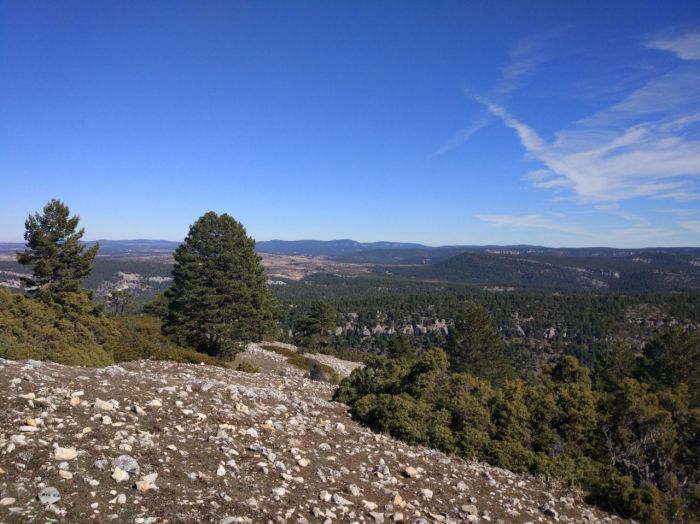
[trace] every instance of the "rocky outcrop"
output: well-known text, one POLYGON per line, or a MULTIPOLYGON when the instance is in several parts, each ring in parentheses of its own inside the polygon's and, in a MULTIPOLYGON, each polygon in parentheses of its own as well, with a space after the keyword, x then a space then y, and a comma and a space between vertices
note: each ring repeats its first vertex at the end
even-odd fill
POLYGON ((258 373, 248 374, 217 367, 145 361, 98 369, 77 368, 37 362, 0 361, 0 391, 4 403, 0 415, 0 522, 216 522, 220 523, 393 522, 447 523, 468 522, 606 522, 618 520, 582 503, 578 494, 559 492, 537 480, 478 463, 467 462, 428 449, 413 447, 372 432, 350 420, 344 406, 329 401, 334 386, 300 378, 258 373))

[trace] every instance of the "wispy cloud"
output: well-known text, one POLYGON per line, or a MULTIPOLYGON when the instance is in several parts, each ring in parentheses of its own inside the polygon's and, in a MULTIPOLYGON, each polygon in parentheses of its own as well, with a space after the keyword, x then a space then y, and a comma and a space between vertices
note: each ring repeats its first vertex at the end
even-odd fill
MULTIPOLYGON (((627 247, 634 247, 660 245, 688 245, 687 240, 683 240, 675 230, 657 227, 642 222, 633 224, 628 227, 608 228, 601 230, 594 230, 583 228, 579 226, 562 223, 563 216, 557 216, 557 221, 540 214, 512 215, 490 214, 476 214, 476 218, 497 227, 502 227, 551 231, 573 235, 580 240, 573 242, 582 245, 593 245, 627 247)), ((695 232, 700 230, 700 221, 686 221, 684 229, 695 232)), ((567 243, 571 243, 571 237, 567 237, 567 243)))
POLYGON ((491 116, 488 114, 481 114, 473 119, 469 124, 455 133, 453 137, 437 149, 431 156, 441 155, 459 147, 469 140, 472 136, 488 124, 491 120, 491 116))
POLYGON ((669 33, 657 35, 651 38, 645 43, 646 47, 670 52, 674 53, 678 58, 685 60, 700 60, 700 31, 692 31, 692 32, 669 34, 669 33))
POLYGON ((511 94, 522 85, 523 81, 539 66, 549 59, 548 43, 561 34, 561 29, 555 29, 550 31, 536 34, 520 39, 514 43, 509 52, 509 63, 501 71, 501 77, 491 97, 497 97, 501 99, 511 94))
POLYGON ((656 212, 671 214, 679 216, 690 216, 700 214, 700 209, 680 208, 673 208, 671 209, 657 209, 656 212))
MULTIPOLYGON (((548 60, 547 45, 551 40, 561 34, 561 30, 558 29, 528 36, 515 42, 509 50, 509 63, 501 71, 500 78, 489 97, 503 102, 507 100, 522 84, 531 73, 540 65, 548 60)), ((492 121, 491 113, 480 113, 475 116, 466 126, 459 130, 447 141, 438 148, 430 157, 444 154, 461 146, 469 140, 472 136, 485 127, 492 121)), ((469 90, 463 90, 467 98, 479 101, 481 97, 469 90)))
POLYGON ((604 245, 624 247, 635 247, 671 245, 684 245, 684 242, 677 240, 677 236, 674 231, 667 229, 655 227, 632 226, 627 228, 613 228, 593 236, 593 242, 600 245, 604 245))
POLYGON ((623 210, 617 203, 610 203, 606 204, 600 204, 595 206, 595 210, 621 218, 624 220, 633 224, 638 228, 642 228, 650 226, 650 222, 644 217, 638 214, 623 210))
POLYGON ((517 215, 483 214, 476 214, 476 218, 484 222, 499 226, 508 226, 512 227, 541 229, 574 234, 585 234, 579 227, 565 225, 547 218, 539 214, 517 215))
POLYGON ((690 220, 686 221, 681 221, 678 223, 680 227, 686 230, 691 232, 700 234, 700 220, 690 220))
POLYGON ((698 192, 696 188, 700 174, 700 141, 697 137, 700 108, 700 98, 697 94, 697 87, 700 83, 700 68, 692 68, 655 78, 617 103, 557 133, 553 141, 547 142, 531 127, 513 116, 502 106, 487 100, 483 101, 491 113, 516 132, 529 157, 542 163, 544 167, 529 175, 535 187, 542 189, 569 189, 580 202, 612 202, 641 197, 663 198, 681 201, 695 199, 698 192))

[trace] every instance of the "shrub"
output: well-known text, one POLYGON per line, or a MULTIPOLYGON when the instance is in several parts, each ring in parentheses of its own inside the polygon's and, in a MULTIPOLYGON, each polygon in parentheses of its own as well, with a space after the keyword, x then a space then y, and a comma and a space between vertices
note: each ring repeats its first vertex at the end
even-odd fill
POLYGON ((92 366, 104 366, 117 362, 142 359, 170 360, 179 362, 219 364, 218 360, 189 349, 179 347, 161 334, 159 319, 146 316, 130 316, 108 317, 92 304, 85 293, 63 293, 56 301, 46 302, 32 299, 0 288, 0 357, 11 359, 27 359, 46 360, 67 365, 92 366))
POLYGON ((14 294, 7 290, 0 289, 0 358, 47 360, 66 365, 101 366, 112 364, 113 360, 111 352, 116 335, 116 331, 110 321, 97 311, 84 293, 67 293, 61 296, 61 302, 45 302, 31 299, 19 294, 14 294))
POLYGON ((556 478, 568 484, 587 488, 595 502, 623 515, 653 524, 669 522, 691 522, 697 514, 700 500, 700 410, 694 408, 688 385, 682 382, 674 388, 657 389, 628 377, 598 393, 594 390, 589 370, 572 357, 563 357, 550 369, 545 370, 531 382, 514 379, 493 382, 465 373, 451 373, 445 352, 433 349, 416 359, 370 358, 365 368, 356 370, 339 385, 333 400, 348 403, 354 417, 373 428, 410 443, 428 445, 469 458, 476 458, 516 472, 528 472, 556 478))
POLYGON ((238 365, 234 368, 238 371, 249 373, 257 373, 261 370, 249 362, 245 361, 242 361, 238 363, 238 365))
POLYGON ((221 361, 192 349, 180 347, 161 334, 161 323, 159 319, 143 315, 127 315, 110 318, 116 327, 117 333, 113 353, 116 362, 144 359, 163 360, 185 363, 203 363, 211 365, 222 365, 221 361))

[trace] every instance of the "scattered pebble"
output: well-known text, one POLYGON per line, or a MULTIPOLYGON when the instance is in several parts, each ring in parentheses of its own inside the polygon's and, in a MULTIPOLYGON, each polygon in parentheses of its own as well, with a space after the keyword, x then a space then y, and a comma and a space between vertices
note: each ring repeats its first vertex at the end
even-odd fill
MULTIPOLYGON (((537 480, 479 463, 464 461, 429 449, 409 446, 360 426, 350 419, 346 407, 329 401, 335 386, 305 379, 303 373, 244 373, 224 368, 157 361, 131 362, 105 368, 66 367, 47 362, 34 365, 0 359, 0 390, 4 403, 0 418, 0 522, 132 522, 138 524, 159 524, 167 507, 168 521, 193 521, 229 524, 267 522, 277 524, 414 522, 418 524, 579 522, 620 524, 623 520, 606 514, 566 491, 556 491, 537 480)), ((248 356, 283 367, 286 358, 251 344, 248 356)), ((333 360, 338 370, 351 371, 356 364, 346 366, 333 360)))

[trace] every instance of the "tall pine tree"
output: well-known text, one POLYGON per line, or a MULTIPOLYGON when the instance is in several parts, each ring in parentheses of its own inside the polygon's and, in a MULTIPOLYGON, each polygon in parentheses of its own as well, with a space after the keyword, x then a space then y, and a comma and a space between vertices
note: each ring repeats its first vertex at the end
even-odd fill
POLYGON ((450 328, 445 348, 449 356, 450 368, 457 372, 467 372, 492 381, 498 381, 506 377, 510 371, 510 367, 504 356, 503 341, 492 317, 487 310, 473 302, 468 301, 455 316, 454 323, 450 328))
POLYGON ((304 349, 318 350, 330 343, 332 335, 336 326, 337 312, 331 304, 323 301, 317 301, 312 304, 308 313, 297 321, 295 327, 295 342, 304 349))
POLYGON ((260 258, 255 252, 255 241, 248 236, 243 226, 228 214, 219 215, 209 211, 193 224, 184 242, 176 250, 174 255, 173 284, 166 293, 168 301, 168 311, 163 324, 163 332, 179 343, 209 354, 218 356, 233 354, 245 341, 258 340, 274 326, 274 300, 267 286, 267 279, 260 258))
POLYGON ((77 215, 70 217, 70 209, 58 199, 52 199, 43 209, 43 214, 36 213, 29 216, 25 222, 26 251, 17 253, 18 263, 32 266, 32 277, 22 277, 22 282, 29 293, 45 300, 56 300, 63 294, 82 291, 81 282, 92 271, 94 259, 99 249, 99 243, 88 249, 81 241, 85 229, 76 230, 80 219, 77 215))

